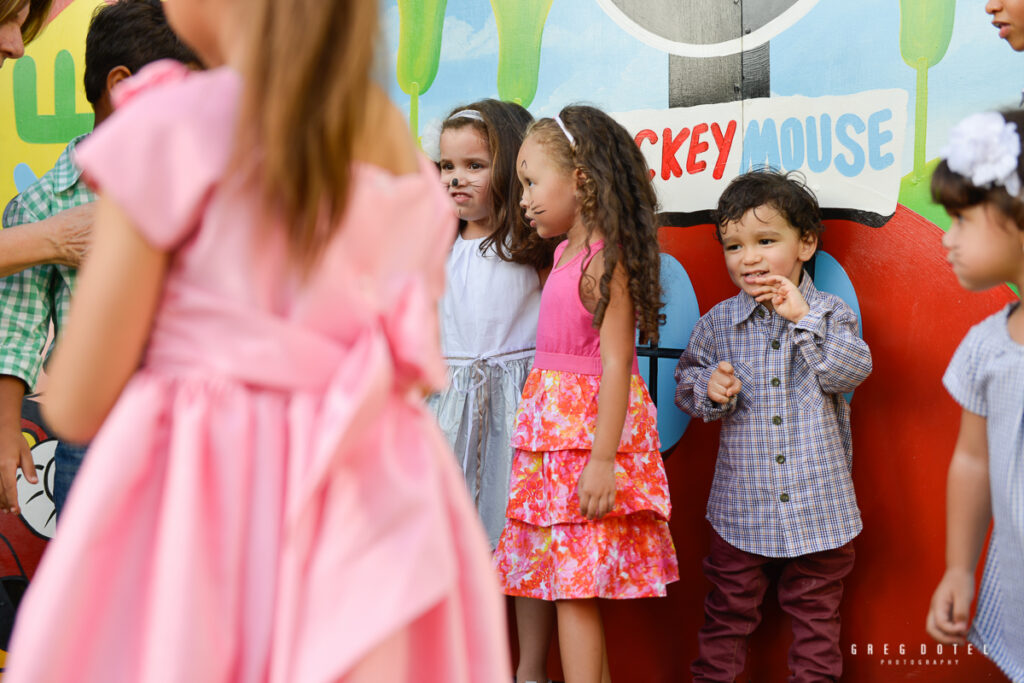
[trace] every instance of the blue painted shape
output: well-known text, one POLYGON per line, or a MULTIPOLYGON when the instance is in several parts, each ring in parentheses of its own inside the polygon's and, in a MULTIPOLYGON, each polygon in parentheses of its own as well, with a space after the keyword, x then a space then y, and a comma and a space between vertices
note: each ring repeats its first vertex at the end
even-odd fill
POLYGON ((20 163, 15 166, 13 173, 13 177, 17 192, 21 193, 36 182, 37 178, 34 173, 28 165, 24 163, 20 163))
MULTIPOLYGON (((839 296, 853 309, 858 321, 858 334, 863 338, 862 320, 858 300, 852 283, 845 271, 835 258, 823 251, 818 251, 815 257, 814 274, 814 284, 817 289, 839 296)), ((848 403, 852 400, 853 391, 844 395, 848 403)))
MULTIPOLYGON (((661 253, 661 282, 665 295, 666 306, 663 310, 666 320, 660 328, 659 347, 684 349, 692 330, 700 316, 696 293, 684 267, 673 256, 661 253)), ((690 417, 674 405, 675 387, 674 370, 678 359, 663 358, 658 361, 658 395, 653 398, 658 409, 658 428, 663 452, 669 451, 679 440, 687 428, 690 417)), ((650 358, 639 358, 640 372, 646 382, 650 385, 650 358)))

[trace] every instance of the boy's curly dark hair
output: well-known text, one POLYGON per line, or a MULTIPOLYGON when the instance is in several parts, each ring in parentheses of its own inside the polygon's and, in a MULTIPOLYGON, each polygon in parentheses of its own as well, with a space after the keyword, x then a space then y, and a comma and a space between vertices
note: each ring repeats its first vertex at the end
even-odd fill
POLYGON ((819 239, 824 230, 819 204, 814 194, 807 186, 803 175, 796 172, 783 173, 771 168, 760 168, 748 172, 733 179, 721 195, 714 216, 717 228, 715 232, 716 240, 722 241, 721 231, 728 224, 739 220, 750 210, 766 205, 776 209, 788 223, 798 231, 802 240, 813 236, 819 239))
POLYGON ((521 189, 515 169, 518 151, 533 118, 527 110, 518 104, 490 99, 483 100, 454 108, 442 125, 441 131, 471 127, 482 135, 486 141, 491 155, 491 174, 489 186, 489 200, 490 212, 495 229, 491 235, 481 241, 480 249, 482 253, 492 248, 502 260, 528 265, 540 270, 551 266, 554 248, 560 240, 544 240, 530 227, 518 205, 521 189), (483 122, 474 118, 453 116, 463 110, 474 110, 480 113, 483 122))
POLYGON ((663 305, 660 278, 660 252, 658 242, 657 197, 650 181, 647 163, 631 135, 617 122, 601 110, 588 106, 568 106, 561 110, 559 117, 576 141, 572 146, 554 118, 541 119, 532 124, 526 135, 535 137, 566 172, 580 171, 577 192, 582 221, 590 234, 597 227, 604 233, 604 273, 598 283, 599 299, 594 314, 594 327, 600 327, 609 301, 609 286, 616 266, 621 263, 628 277, 628 287, 635 310, 640 343, 657 343, 659 336, 659 325, 664 318, 660 311, 663 305))
MULTIPOLYGON (((936 167, 931 180, 931 192, 933 200, 944 207, 949 213, 956 214, 967 208, 984 203, 990 203, 1024 231, 1024 201, 1009 194, 1003 185, 994 185, 990 187, 979 187, 973 184, 971 180, 951 170, 944 158, 936 167)), ((1024 138, 1024 111, 1003 111, 999 114, 1008 122, 1016 125, 1018 134, 1024 138)), ((1018 154, 1016 173, 1024 184, 1024 154, 1018 154)))

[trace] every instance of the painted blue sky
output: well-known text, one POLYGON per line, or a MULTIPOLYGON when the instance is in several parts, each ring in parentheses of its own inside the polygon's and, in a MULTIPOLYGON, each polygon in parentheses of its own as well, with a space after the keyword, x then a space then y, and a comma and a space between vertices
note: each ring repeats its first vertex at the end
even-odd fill
MULTIPOLYGON (((893 0, 820 0, 800 21, 771 41, 771 89, 774 96, 853 94, 872 89, 899 88, 909 92, 907 144, 903 157, 905 169, 910 169, 916 74, 902 59, 899 48, 899 4, 893 0)), ((668 56, 642 43, 617 26, 593 0, 554 0, 544 32, 537 94, 529 109, 536 116, 550 115, 569 102, 587 102, 611 111, 667 107, 668 56)), ((929 72, 929 132, 927 158, 937 156, 950 126, 968 113, 983 109, 1018 105, 1024 80, 1024 55, 1015 54, 995 33, 980 1, 961 0, 957 5, 953 35, 946 57, 929 72)), ((490 4, 485 0, 448 0, 439 70, 433 86, 420 100, 420 118, 425 148, 429 148, 431 132, 453 106, 483 97, 497 97, 496 79, 498 56, 497 30, 490 4)), ((395 0, 385 0, 385 29, 389 45, 392 96, 407 111, 409 98, 398 88, 393 76, 398 37, 399 14, 395 0)))

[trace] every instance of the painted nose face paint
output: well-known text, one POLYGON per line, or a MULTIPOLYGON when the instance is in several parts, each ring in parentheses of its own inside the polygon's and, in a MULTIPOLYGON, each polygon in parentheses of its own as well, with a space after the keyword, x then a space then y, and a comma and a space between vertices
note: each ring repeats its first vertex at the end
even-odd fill
POLYGON ((454 187, 458 187, 459 183, 459 181, 457 177, 453 177, 450 182, 451 187, 456 188, 454 187))

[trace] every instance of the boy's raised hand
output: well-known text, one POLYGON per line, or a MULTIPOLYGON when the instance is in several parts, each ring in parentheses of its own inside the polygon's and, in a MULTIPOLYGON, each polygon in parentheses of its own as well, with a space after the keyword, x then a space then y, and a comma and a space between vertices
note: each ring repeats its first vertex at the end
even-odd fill
POLYGON ((770 301, 775 312, 794 323, 798 322, 810 311, 809 306, 797 286, 791 280, 781 275, 771 274, 754 278, 753 282, 761 286, 752 292, 756 301, 761 302, 770 301))
POLYGON ((972 572, 962 569, 952 568, 947 570, 933 596, 926 622, 926 631, 939 642, 949 644, 956 643, 963 644, 966 640, 969 623, 970 606, 974 595, 974 577, 972 572))
POLYGON ((721 404, 729 403, 740 392, 742 385, 740 381, 735 375, 733 366, 728 362, 723 361, 719 363, 708 381, 707 390, 708 398, 714 402, 721 404))

